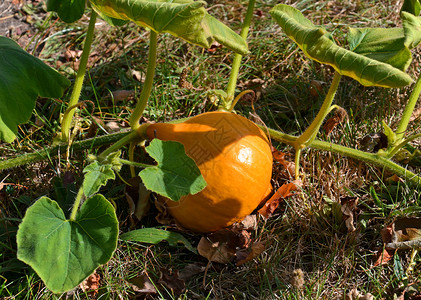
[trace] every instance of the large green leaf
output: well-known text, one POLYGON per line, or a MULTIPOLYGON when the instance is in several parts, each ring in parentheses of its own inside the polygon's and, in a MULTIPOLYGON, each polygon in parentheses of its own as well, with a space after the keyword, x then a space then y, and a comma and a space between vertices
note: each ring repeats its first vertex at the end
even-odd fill
POLYGON ((187 249, 195 253, 197 253, 196 249, 192 246, 190 242, 182 235, 178 233, 160 229, 156 228, 143 228, 141 229, 133 230, 126 233, 120 235, 120 239, 128 241, 134 241, 144 243, 157 244, 165 240, 169 243, 170 246, 176 246, 180 243, 184 245, 187 249))
POLYGON ((402 12, 401 15, 403 27, 405 35, 405 40, 404 42, 406 46, 410 49, 412 49, 419 45, 421 41, 421 17, 418 17, 406 12, 402 12))
POLYGON ((407 69, 412 60, 411 49, 415 48, 421 41, 421 18, 405 12, 401 12, 403 28, 350 28, 348 39, 351 51, 388 64, 403 71, 407 69))
POLYGON ((38 96, 58 98, 62 96, 66 88, 70 85, 70 81, 48 66, 38 59, 32 56, 19 47, 19 45, 10 39, 0 36, 0 140, 11 142, 15 139, 18 125, 27 122, 30 117, 38 96))
POLYGON ((158 139, 154 139, 146 149, 148 154, 157 161, 158 165, 153 167, 146 168, 138 173, 147 189, 158 193, 177 202, 183 196, 190 194, 195 194, 206 188, 206 183, 193 159, 186 155, 183 144, 173 141, 162 141, 158 139))
POLYGON ((295 41, 308 57, 322 63, 330 65, 339 73, 350 77, 358 81, 362 84, 368 86, 399 87, 410 84, 412 80, 409 75, 398 69, 388 64, 345 49, 335 44, 329 33, 323 28, 315 25, 309 20, 303 16, 299 10, 287 5, 279 4, 273 8, 270 12, 272 16, 283 29, 290 38, 295 41))
POLYGON ((80 19, 84 12, 85 8, 86 0, 47 0, 47 11, 55 11, 64 22, 71 23, 80 19))
POLYGON ((206 48, 210 48, 213 42, 216 41, 236 52, 244 55, 248 53, 248 49, 246 41, 228 27, 208 14, 204 6, 207 3, 203 1, 183 0, 90 0, 93 7, 98 11, 113 18, 132 21, 139 25, 150 28, 158 33, 162 32, 166 32, 183 39, 189 42, 206 48))
POLYGON ((419 1, 420 0, 404 0, 404 2, 401 8, 401 12, 407 12, 413 14, 411 15, 419 16, 421 9, 421 5, 419 1))
POLYGON ((99 266, 108 262, 117 247, 118 229, 118 222, 113 206, 101 195, 95 195, 94 197, 87 199, 81 207, 74 221, 67 220, 62 210, 56 202, 46 197, 40 199, 28 209, 17 233, 18 258, 32 267, 44 282, 47 287, 55 293, 65 292, 75 287, 86 278, 99 266))
POLYGON ((404 45, 405 39, 404 30, 401 28, 350 28, 348 36, 348 40, 351 51, 388 64, 403 71, 407 69, 412 59, 411 51, 404 45))

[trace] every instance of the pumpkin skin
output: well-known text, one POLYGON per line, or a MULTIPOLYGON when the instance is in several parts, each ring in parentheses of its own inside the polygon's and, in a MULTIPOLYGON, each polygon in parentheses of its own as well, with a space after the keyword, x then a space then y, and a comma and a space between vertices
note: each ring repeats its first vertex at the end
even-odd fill
POLYGON ((207 183, 207 187, 198 194, 183 196, 178 203, 165 198, 166 205, 170 213, 181 226, 196 232, 212 232, 228 226, 243 219, 253 211, 260 203, 271 187, 270 183, 272 172, 272 154, 269 142, 266 136, 255 124, 243 117, 232 113, 216 111, 204 113, 177 124, 161 123, 150 124, 147 130, 147 134, 150 139, 157 138, 163 140, 177 141, 183 144, 187 155, 195 161, 207 183))

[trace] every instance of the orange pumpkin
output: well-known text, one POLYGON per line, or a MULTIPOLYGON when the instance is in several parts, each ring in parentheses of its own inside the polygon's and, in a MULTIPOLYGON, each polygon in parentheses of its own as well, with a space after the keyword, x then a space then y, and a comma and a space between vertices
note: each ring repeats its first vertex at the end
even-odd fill
POLYGON ((159 123, 151 124, 147 129, 147 134, 150 139, 155 138, 176 141, 184 144, 186 153, 195 161, 207 183, 207 187, 199 193, 182 197, 180 201, 176 202, 166 199, 166 204, 171 214, 179 224, 188 229, 198 232, 210 232, 223 228, 243 219, 253 211, 267 194, 270 184, 272 169, 272 154, 267 137, 255 124, 243 117, 232 113, 219 111, 201 114, 179 124, 159 123))

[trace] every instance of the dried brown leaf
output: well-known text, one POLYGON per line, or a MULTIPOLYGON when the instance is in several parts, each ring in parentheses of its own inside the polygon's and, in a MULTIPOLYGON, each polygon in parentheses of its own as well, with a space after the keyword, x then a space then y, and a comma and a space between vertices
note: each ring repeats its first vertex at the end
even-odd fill
POLYGON ((293 195, 293 191, 297 190, 298 188, 302 186, 302 184, 301 180, 294 180, 294 181, 283 185, 278 189, 270 199, 266 202, 262 208, 258 211, 260 215, 267 219, 270 217, 279 205, 280 202, 284 199, 293 195))
POLYGON ((374 267, 387 264, 393 257, 395 253, 395 250, 389 249, 383 249, 383 251, 379 251, 377 254, 377 257, 375 262, 373 266, 374 267))
POLYGON ((91 296, 95 297, 97 295, 99 287, 100 287, 100 275, 96 273, 96 271, 92 274, 80 284, 80 288, 84 291, 83 292, 87 293, 91 296))
POLYGON ((178 270, 174 270, 174 271, 163 268, 161 268, 161 275, 159 280, 158 283, 162 285, 168 289, 172 291, 173 294, 177 296, 181 294, 185 289, 186 287, 185 282, 182 278, 181 280, 178 270))
POLYGON ((116 102, 128 100, 133 99, 135 95, 135 91, 133 90, 117 90, 111 92, 113 100, 116 102))
POLYGON ((382 230, 382 238, 384 235, 383 241, 388 249, 421 249, 421 218, 411 217, 413 218, 400 218, 382 230), (387 232, 390 235, 386 236, 387 232))
POLYGON ((286 154, 278 150, 272 146, 272 155, 274 160, 282 165, 287 171, 289 176, 291 177, 295 172, 295 164, 292 162, 285 159, 286 154))
POLYGON ((136 293, 145 294, 153 294, 157 293, 156 289, 154 285, 150 280, 148 275, 146 273, 142 273, 141 275, 135 277, 128 280, 129 283, 132 288, 136 293))
POLYGON ((179 278, 185 281, 189 280, 189 279, 195 275, 205 272, 207 266, 199 262, 195 262, 197 263, 192 263, 185 266, 179 273, 179 278))
POLYGON ((221 263, 225 264, 230 262, 234 259, 236 255, 237 249, 245 248, 250 242, 250 235, 244 230, 240 232, 236 232, 232 230, 226 229, 222 229, 206 236, 201 238, 197 248, 200 255, 208 259, 209 261, 221 263))
POLYGON ((248 215, 240 222, 235 223, 232 225, 232 229, 238 231, 244 230, 253 231, 257 229, 258 223, 256 215, 248 215))
MULTIPOLYGON (((240 266, 252 260, 260 255, 266 248, 264 243, 262 242, 255 242, 257 243, 253 243, 249 249, 249 250, 245 256, 246 257, 240 257, 240 255, 237 251, 237 260, 236 265, 239 266, 240 266)), ((244 252, 239 252, 244 255, 245 250, 244 252)))
POLYGON ((140 178, 140 177, 136 176, 127 180, 128 185, 126 185, 125 189, 125 193, 126 199, 129 205, 130 214, 131 222, 132 226, 136 225, 149 210, 150 206, 150 202, 149 200, 151 192, 145 187, 140 178))
POLYGON ((339 124, 343 123, 345 119, 348 119, 348 115, 346 111, 346 110, 341 107, 339 107, 335 110, 335 114, 331 118, 327 119, 324 125, 323 124, 323 128, 327 135, 329 135, 339 124))
POLYGON ((352 232, 356 230, 355 226, 354 225, 354 213, 357 207, 358 202, 359 198, 357 197, 345 197, 341 199, 341 209, 345 223, 346 226, 348 230, 348 232, 352 232))

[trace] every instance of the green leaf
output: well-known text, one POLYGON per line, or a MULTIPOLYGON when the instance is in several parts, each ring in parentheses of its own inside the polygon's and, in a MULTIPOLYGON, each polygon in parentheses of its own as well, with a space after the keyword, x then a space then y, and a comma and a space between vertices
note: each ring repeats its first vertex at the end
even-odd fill
POLYGON ((170 246, 175 246, 179 243, 183 244, 187 249, 195 253, 197 253, 196 249, 192 246, 190 242, 183 236, 181 234, 156 228, 142 228, 144 229, 133 230, 124 234, 120 235, 120 239, 128 241, 134 241, 144 243, 157 244, 164 240, 168 242, 170 246))
POLYGON ((115 180, 115 171, 120 171, 122 164, 118 161, 121 154, 121 151, 120 151, 109 154, 103 161, 99 162, 96 160, 84 168, 83 172, 86 173, 84 178, 83 185, 83 189, 84 195, 88 197, 94 194, 99 191, 100 187, 105 185, 109 179, 115 180))
POLYGON ((420 0, 404 0, 404 2, 401 8, 401 13, 403 12, 407 12, 413 15, 418 16, 419 16, 421 9, 421 5, 419 1, 420 0))
POLYGON ((410 49, 412 49, 416 47, 420 44, 421 40, 421 17, 417 17, 409 13, 403 12, 402 11, 401 15, 403 27, 405 35, 405 39, 404 44, 410 49))
POLYGON ((159 194, 175 201, 179 201, 181 197, 190 194, 195 194, 206 188, 206 183, 193 159, 187 156, 185 152, 184 146, 180 143, 173 141, 162 141, 154 138, 146 150, 148 154, 157 161, 158 165, 153 167, 149 167, 142 170, 139 174, 146 188, 159 194))
POLYGON ((405 273, 399 257, 396 253, 395 253, 393 261, 394 273, 397 278, 400 281, 404 279, 405 273))
POLYGON ((228 27, 208 14, 204 6, 206 1, 180 0, 90 0, 93 7, 97 11, 115 19, 130 20, 141 26, 149 28, 158 33, 166 32, 183 39, 190 43, 198 45, 205 48, 210 48, 213 42, 216 41, 234 51, 243 55, 248 54, 248 49, 246 41, 228 27))
POLYGON ((412 57, 410 49, 404 45, 405 39, 404 30, 401 28, 350 28, 348 39, 350 50, 358 54, 360 54, 375 60, 383 62, 388 64, 403 71, 407 69, 412 59, 412 57))
POLYGON ((117 247, 118 229, 118 221, 112 205, 101 195, 95 195, 84 202, 74 221, 67 220, 63 212, 56 202, 46 197, 40 199, 28 209, 17 233, 18 258, 32 267, 40 277, 48 288, 55 293, 60 293, 70 290, 78 285, 86 278, 99 266, 108 262, 117 247))
POLYGON ((273 8, 270 12, 272 16, 283 29, 290 38, 295 41, 308 57, 321 63, 327 64, 331 66, 340 74, 351 77, 366 86, 401 87, 410 84, 412 80, 409 75, 398 69, 390 65, 364 56, 345 49, 335 44, 329 33, 323 28, 315 25, 309 20, 303 16, 299 10, 287 5, 279 4, 273 8))
POLYGON ((38 96, 55 98, 59 98, 63 95, 66 88, 70 86, 70 81, 56 71, 45 64, 37 58, 32 56, 26 52, 15 42, 7 38, 0 36, 0 139, 10 143, 15 139, 18 125, 28 121, 35 106, 35 102, 38 96))
POLYGON ((61 20, 67 23, 71 23, 80 19, 84 13, 86 0, 47 0, 47 11, 52 11, 57 12, 61 20))

